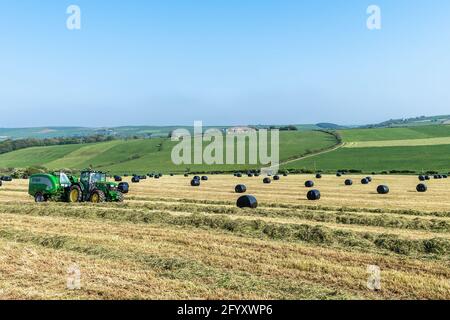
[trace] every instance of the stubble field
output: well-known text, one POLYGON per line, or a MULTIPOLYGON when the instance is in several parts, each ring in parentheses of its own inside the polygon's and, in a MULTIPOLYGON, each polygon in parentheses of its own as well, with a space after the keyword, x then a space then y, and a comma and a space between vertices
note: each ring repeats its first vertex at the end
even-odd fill
POLYGON ((407 176, 374 176, 371 185, 361 185, 359 176, 325 176, 319 180, 299 175, 284 177, 267 185, 262 184, 262 177, 255 178, 212 175, 198 188, 189 187, 190 178, 165 176, 158 180, 149 179, 133 185, 123 204, 106 203, 101 205, 52 203, 37 205, 27 194, 27 180, 19 180, 4 184, 0 189, 0 298, 7 299, 287 299, 450 299, 450 179, 428 181, 429 192, 422 194, 415 192, 418 178, 407 176), (246 184, 249 193, 257 197, 260 206, 254 210, 236 208, 234 188, 237 183, 246 184), (368 268, 371 264, 381 269, 381 291, 372 291, 367 288, 368 268), (312 179, 322 194, 322 200, 315 202, 307 201, 304 181, 312 179), (74 266, 80 270, 81 288, 73 291, 67 288, 68 269, 74 266), (375 188, 380 184, 387 184, 392 191, 387 195, 378 195, 375 188), (354 186, 343 186, 346 178, 354 179, 354 186))

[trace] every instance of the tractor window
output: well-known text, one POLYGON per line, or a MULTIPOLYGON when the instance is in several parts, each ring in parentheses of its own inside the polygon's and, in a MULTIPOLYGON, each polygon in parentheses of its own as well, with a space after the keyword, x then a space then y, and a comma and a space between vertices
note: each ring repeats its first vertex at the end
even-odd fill
POLYGON ((65 173, 60 173, 60 184, 64 186, 70 186, 71 184, 71 183, 69 179, 65 173))
POLYGON ((91 176, 91 182, 95 183, 96 182, 102 182, 106 181, 106 175, 101 173, 92 173, 91 176))
POLYGON ((104 182, 106 181, 106 174, 101 173, 97 173, 91 172, 92 173, 86 172, 84 173, 82 173, 80 180, 85 183, 89 183, 104 182))
POLYGON ((82 173, 80 178, 81 182, 89 182, 89 174, 88 172, 84 172, 82 173))

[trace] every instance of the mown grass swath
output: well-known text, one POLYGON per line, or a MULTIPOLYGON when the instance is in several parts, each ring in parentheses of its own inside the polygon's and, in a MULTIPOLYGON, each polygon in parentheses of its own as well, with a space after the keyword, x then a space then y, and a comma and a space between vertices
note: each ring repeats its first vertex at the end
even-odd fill
POLYGON ((373 177, 373 184, 368 187, 358 184, 352 186, 352 197, 343 193, 336 199, 332 196, 338 190, 347 190, 342 177, 325 175, 317 181, 323 196, 317 203, 308 202, 305 195, 299 196, 298 190, 306 194, 304 181, 314 177, 290 175, 273 184, 265 185, 258 179, 227 176, 212 176, 198 188, 189 187, 190 178, 163 176, 159 180, 149 179, 130 185, 130 191, 124 204, 106 203, 101 205, 53 203, 35 205, 26 193, 26 181, 19 180, 7 183, 0 189, 0 252, 13 258, 0 262, 0 272, 5 275, 3 297, 12 298, 95 298, 232 298, 350 299, 355 298, 448 299, 450 291, 448 280, 450 276, 450 209, 440 191, 447 186, 448 179, 432 181, 426 197, 415 191, 417 177, 373 177), (236 207, 235 184, 242 179, 258 200, 258 209, 240 209, 236 207), (82 271, 82 289, 76 292, 64 290, 66 269, 75 262, 82 271), (382 269, 383 289, 377 293, 366 289, 367 265, 377 264, 382 269), (380 200, 376 190, 367 190, 384 182, 379 180, 384 178, 392 190, 380 200), (411 184, 411 192, 397 190, 411 184), (176 197, 169 196, 174 187, 177 191, 176 197), (410 195, 415 201, 406 201, 404 195, 410 195), (21 270, 19 283, 15 270, 21 270), (102 279, 109 279, 106 286, 102 279))

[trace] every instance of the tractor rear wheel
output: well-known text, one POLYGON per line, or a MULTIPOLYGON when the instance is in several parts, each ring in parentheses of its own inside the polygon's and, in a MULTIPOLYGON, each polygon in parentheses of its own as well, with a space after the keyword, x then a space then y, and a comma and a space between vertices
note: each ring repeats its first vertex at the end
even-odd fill
POLYGON ((123 202, 124 200, 124 196, 122 192, 118 191, 117 194, 117 202, 123 202))
POLYGON ((82 198, 82 193, 81 188, 77 185, 73 185, 70 189, 68 195, 68 202, 72 203, 81 202, 82 198))
POLYGON ((99 190, 94 190, 91 195, 90 200, 93 203, 100 203, 105 202, 106 198, 105 193, 103 191, 99 190))
POLYGON ((35 194, 35 202, 37 203, 41 203, 46 201, 46 200, 43 194, 39 192, 35 194))

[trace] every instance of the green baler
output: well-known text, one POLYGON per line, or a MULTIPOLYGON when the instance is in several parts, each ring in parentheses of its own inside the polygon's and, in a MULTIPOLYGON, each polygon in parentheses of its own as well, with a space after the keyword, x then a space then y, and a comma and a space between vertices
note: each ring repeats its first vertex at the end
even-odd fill
POLYGON ((50 174, 38 174, 32 175, 29 179, 29 194, 34 197, 36 202, 42 202, 50 200, 59 201, 67 201, 67 197, 72 183, 70 178, 66 174, 62 173, 54 173, 50 174))

